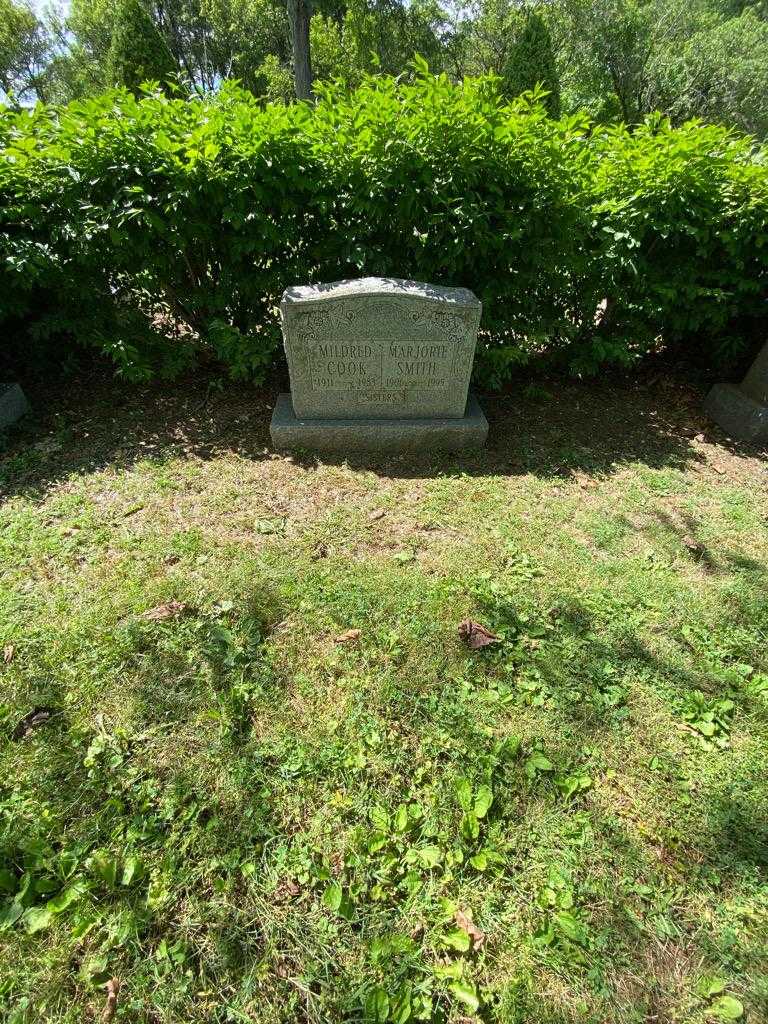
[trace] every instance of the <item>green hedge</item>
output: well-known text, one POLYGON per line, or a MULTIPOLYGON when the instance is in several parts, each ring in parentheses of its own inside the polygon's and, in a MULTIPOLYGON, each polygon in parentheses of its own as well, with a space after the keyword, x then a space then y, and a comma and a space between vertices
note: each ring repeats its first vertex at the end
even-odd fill
POLYGON ((471 287, 484 302, 483 337, 476 368, 480 381, 497 386, 522 362, 545 359, 588 373, 605 364, 628 363, 662 346, 674 347, 710 366, 738 355, 765 316, 768 291, 768 170, 765 151, 721 128, 692 123, 676 129, 657 119, 635 130, 594 128, 582 116, 551 120, 534 98, 509 105, 499 99, 492 79, 453 84, 424 72, 413 84, 373 77, 351 95, 338 86, 325 90, 316 106, 262 106, 249 94, 227 85, 214 99, 188 101, 115 92, 69 106, 0 115, 0 323, 6 338, 21 331, 37 345, 90 345, 110 354, 122 373, 135 378, 175 372, 211 352, 237 376, 260 378, 280 350, 275 304, 286 285, 367 275, 390 275, 471 287))

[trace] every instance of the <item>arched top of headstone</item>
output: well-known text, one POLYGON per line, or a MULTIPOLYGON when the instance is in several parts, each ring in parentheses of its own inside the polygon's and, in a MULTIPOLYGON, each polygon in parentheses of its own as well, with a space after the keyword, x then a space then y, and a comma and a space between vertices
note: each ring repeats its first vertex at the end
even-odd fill
POLYGON ((332 301, 360 297, 366 298, 387 296, 433 302, 442 304, 480 309, 481 303, 471 290, 464 288, 445 287, 411 280, 385 277, 366 277, 359 279, 351 279, 328 283, 292 287, 285 290, 281 302, 281 308, 290 305, 332 301))

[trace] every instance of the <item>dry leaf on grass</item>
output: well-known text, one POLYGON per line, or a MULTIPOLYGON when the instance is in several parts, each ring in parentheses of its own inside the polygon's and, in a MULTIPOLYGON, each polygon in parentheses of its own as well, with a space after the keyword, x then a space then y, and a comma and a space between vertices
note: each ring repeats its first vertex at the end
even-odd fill
POLYGON ((177 617, 185 613, 188 609, 188 605, 184 602, 173 600, 157 606, 141 614, 140 618, 147 621, 162 621, 177 617))
POLYGON ((361 629, 353 628, 346 631, 335 638, 335 643, 340 644, 358 640, 361 634, 361 629))
POLYGON ((385 515, 385 510, 381 509, 377 509, 370 513, 369 517, 368 517, 370 521, 376 521, 382 519, 385 515))
POLYGON ((15 651, 15 647, 12 643, 4 646, 3 651, 3 662, 6 664, 10 664, 14 656, 15 651))
POLYGON ((35 708, 22 718, 16 726, 11 734, 11 738, 15 741, 23 739, 30 735, 34 730, 47 722, 55 712, 56 708, 45 706, 40 706, 35 708))
POLYGON ((278 884, 275 889, 274 898, 277 902, 286 902, 296 897, 300 894, 301 890, 294 880, 290 878, 284 878, 278 884))
POLYGON ((461 621, 458 630, 460 639, 471 649, 477 650, 499 641, 499 637, 492 633, 482 625, 469 619, 461 621))
POLYGON ((471 914, 467 914, 460 910, 457 910, 454 916, 457 925, 468 934, 472 942, 473 950, 477 951, 483 946, 485 939, 485 933, 477 927, 473 921, 471 914))
POLYGON ((107 1001, 103 1011, 101 1019, 104 1024, 109 1024, 113 1021, 117 1008, 118 999, 121 983, 118 978, 114 977, 108 981, 106 986, 107 996, 107 1001))

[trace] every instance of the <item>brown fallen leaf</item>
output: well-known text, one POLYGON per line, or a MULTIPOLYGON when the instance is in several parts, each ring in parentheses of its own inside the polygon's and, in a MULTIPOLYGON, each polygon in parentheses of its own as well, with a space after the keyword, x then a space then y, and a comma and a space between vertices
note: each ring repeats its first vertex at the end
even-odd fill
POLYGON ((121 986, 119 978, 113 977, 106 983, 107 1001, 101 1016, 102 1024, 111 1024, 114 1018, 117 1009, 118 997, 121 986))
POLYGON ((6 664, 10 664, 14 656, 15 651, 15 647, 12 643, 4 646, 3 651, 3 662, 6 664))
POLYGON ((368 517, 370 521, 376 521, 382 519, 385 515, 385 510, 381 509, 377 509, 370 513, 369 517, 368 517))
POLYGON ((476 926, 472 919, 471 913, 467 914, 460 910, 457 910, 454 916, 457 925, 467 933, 472 941, 472 948, 476 951, 483 947, 485 936, 484 932, 476 926))
POLYGON ((346 631, 335 638, 335 643, 339 644, 358 640, 361 634, 361 630, 357 628, 353 628, 346 631))
POLYGON ((482 625, 469 619, 461 621, 458 630, 460 639, 473 650, 481 649, 501 639, 491 632, 482 625))
POLYGON ((299 886, 292 878, 286 877, 279 882, 275 890, 274 897, 277 902, 284 902, 296 897, 300 894, 301 890, 299 886))
POLYGON ((184 602, 172 600, 146 611, 140 615, 140 618, 147 621, 162 621, 177 617, 185 613, 189 606, 184 602))
POLYGON ((40 706, 35 708, 26 715, 18 722, 11 735, 12 740, 17 741, 25 738, 31 734, 34 730, 47 722, 55 712, 56 708, 45 706, 40 706))

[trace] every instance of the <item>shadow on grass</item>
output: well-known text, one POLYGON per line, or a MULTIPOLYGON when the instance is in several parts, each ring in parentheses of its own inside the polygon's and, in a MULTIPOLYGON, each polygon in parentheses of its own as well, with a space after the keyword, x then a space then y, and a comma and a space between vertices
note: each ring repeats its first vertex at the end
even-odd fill
POLYGON ((132 625, 134 648, 125 664, 126 672, 123 691, 132 709, 134 727, 165 725, 193 730, 200 715, 216 722, 230 744, 237 747, 248 741, 252 726, 252 699, 266 691, 276 696, 273 675, 264 657, 264 647, 276 622, 284 616, 284 608, 274 589, 261 583, 255 592, 235 595, 239 608, 210 614, 197 613, 168 627, 162 624, 139 622, 132 625))
POLYGON ((678 546, 687 549, 690 559, 706 573, 721 576, 737 573, 743 576, 750 575, 754 577, 753 582, 758 585, 764 583, 764 575, 766 568, 764 564, 741 553, 723 548, 715 552, 700 539, 703 525, 699 520, 684 512, 676 512, 674 517, 661 508, 655 508, 652 513, 664 531, 678 542, 678 546))
MULTIPOLYGON (((650 383, 558 380, 530 391, 519 384, 504 394, 480 396, 490 423, 489 443, 483 451, 452 454, 430 452, 411 456, 358 455, 317 457, 307 454, 294 459, 308 469, 322 463, 345 464, 392 478, 432 476, 532 474, 565 479, 579 472, 608 476, 626 463, 639 462, 651 467, 680 469, 705 460, 693 440, 703 435, 735 455, 757 455, 756 449, 728 440, 706 421, 701 411, 702 393, 683 382, 671 380, 650 383)), ((72 474, 92 472, 108 466, 127 468, 140 461, 185 457, 207 460, 233 453, 254 462, 274 458, 269 433, 271 413, 280 386, 259 390, 246 385, 218 382, 202 377, 138 386, 101 375, 52 387, 25 385, 35 412, 10 431, 0 452, 0 496, 39 494, 72 474)))
MULTIPOLYGON (((680 658, 661 657, 647 645, 631 623, 602 637, 592 610, 573 594, 564 593, 541 618, 554 630, 531 655, 524 655, 515 674, 515 697, 533 705, 552 723, 551 737, 564 731, 569 741, 558 751, 563 764, 572 762, 572 751, 594 747, 607 732, 624 730, 629 722, 642 732, 642 708, 631 696, 634 681, 653 691, 653 698, 664 718, 687 730, 685 715, 698 691, 709 706, 726 697, 735 702, 734 733, 753 742, 768 721, 768 706, 750 687, 751 668, 745 677, 737 668, 747 665, 766 670, 760 623, 768 623, 768 579, 764 566, 756 562, 745 566, 729 552, 711 556, 718 572, 732 577, 728 603, 723 605, 717 635, 672 633, 680 648, 680 658), (738 630, 743 622, 754 624, 748 632, 738 630)), ((706 801, 706 824, 699 835, 683 837, 684 846, 692 843, 705 862, 726 877, 736 878, 768 868, 768 828, 759 804, 763 799, 759 763, 752 759, 750 769, 730 752, 713 748, 708 756, 722 763, 722 780, 700 797, 706 801)), ((484 621, 500 632, 515 629, 515 602, 507 608, 494 600, 489 603, 484 621)), ((498 682, 499 670, 516 657, 500 647, 482 655, 491 687, 498 682)), ((485 674, 477 654, 467 654, 467 672, 485 674)), ((466 727, 460 712, 445 728, 463 731, 466 727)), ((536 617, 523 628, 522 635, 532 626, 534 636, 541 635, 536 617)), ((508 688, 509 675, 499 674, 508 688)))

